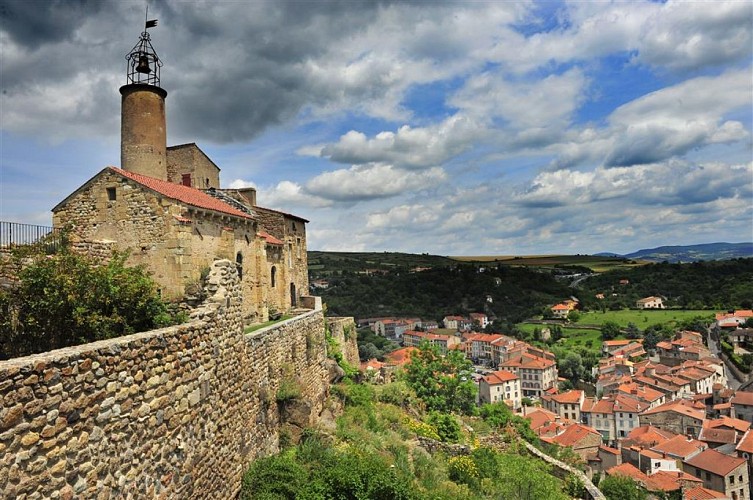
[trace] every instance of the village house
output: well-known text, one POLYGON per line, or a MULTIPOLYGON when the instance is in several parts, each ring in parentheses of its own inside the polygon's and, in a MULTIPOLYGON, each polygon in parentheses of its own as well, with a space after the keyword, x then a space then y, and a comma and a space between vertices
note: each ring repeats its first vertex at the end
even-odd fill
POLYGON ((650 448, 654 452, 659 453, 676 461, 677 464, 680 468, 683 462, 694 457, 709 448, 708 444, 687 436, 677 435, 665 441, 655 445, 650 448))
POLYGON ((601 444, 601 435, 592 428, 581 424, 576 423, 568 425, 559 433, 552 437, 542 437, 542 441, 558 445, 564 447, 569 447, 585 461, 587 461, 596 455, 601 444))
POLYGON ((727 312, 716 313, 715 318, 715 327, 722 329, 735 329, 740 327, 745 324, 747 320, 753 318, 753 310, 735 310, 727 312))
POLYGON ((677 434, 681 434, 696 437, 698 436, 705 420, 705 405, 682 399, 671 401, 652 409, 642 412, 640 418, 642 423, 654 426, 671 431, 677 434))
POLYGON ((522 405, 522 393, 520 381, 517 375, 505 370, 498 370, 484 376, 479 379, 479 403, 490 403, 503 402, 515 411, 519 410, 522 405))
POLYGON ((564 393, 551 395, 545 395, 541 397, 542 406, 547 409, 559 415, 564 419, 571 420, 575 422, 581 422, 580 410, 584 400, 585 394, 583 390, 571 390, 564 393))
POLYGON ((605 356, 610 356, 614 352, 627 346, 632 343, 638 343, 642 344, 643 339, 620 339, 616 340, 608 340, 602 342, 602 354, 605 356))
POLYGON ((483 313, 470 313, 469 318, 475 328, 481 329, 485 329, 489 324, 489 320, 487 315, 483 313))
POLYGON ((636 302, 636 307, 639 309, 664 309, 663 299, 660 297, 652 296, 640 299, 636 302))
POLYGON ((684 466, 684 471, 696 476, 704 481, 704 487, 721 492, 733 499, 749 499, 749 477, 747 463, 745 459, 724 454, 712 449, 708 449, 685 461, 684 466))
POLYGON ((460 338, 454 335, 444 335, 432 333, 415 331, 410 330, 403 333, 403 345, 406 347, 417 347, 424 341, 439 348, 440 353, 444 355, 452 348, 460 344, 460 338))
POLYGON ((753 392, 737 391, 734 396, 729 400, 732 408, 731 415, 732 417, 749 422, 753 422, 753 392))
POLYGON ((461 337, 466 344, 466 356, 476 364, 486 363, 490 363, 492 360, 493 342, 501 339, 503 336, 499 334, 465 333, 461 337))
POLYGON ((565 319, 568 315, 571 310, 567 305, 560 303, 551 307, 550 310, 553 318, 560 319, 565 319))
POLYGON ((698 342, 690 338, 681 338, 670 341, 664 341, 657 343, 656 349, 661 363, 667 366, 676 366, 687 360, 697 361, 711 356, 711 353, 702 342, 698 342))
POLYGON ((521 380, 521 386, 524 396, 531 397, 538 397, 543 396, 544 392, 552 388, 556 388, 558 381, 558 376, 556 364, 554 360, 536 356, 526 353, 518 357, 499 364, 499 368, 514 372, 521 380))

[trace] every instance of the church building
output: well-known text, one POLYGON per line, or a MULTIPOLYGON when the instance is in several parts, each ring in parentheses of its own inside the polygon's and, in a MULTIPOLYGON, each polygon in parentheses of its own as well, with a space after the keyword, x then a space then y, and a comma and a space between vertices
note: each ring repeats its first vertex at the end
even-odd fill
POLYGON ((53 225, 57 228, 69 227, 74 248, 86 253, 105 257, 113 249, 130 251, 129 265, 143 264, 149 269, 164 298, 177 301, 198 283, 215 259, 228 259, 235 262, 241 279, 244 317, 248 323, 268 320, 270 312, 284 312, 300 305, 300 297, 308 292, 306 236, 306 219, 291 214, 257 206, 255 188, 221 189, 219 168, 195 143, 166 147, 165 90, 160 87, 160 70, 162 63, 152 46, 147 29, 127 57, 127 84, 121 87, 121 151, 120 168, 107 166, 53 208, 53 225))

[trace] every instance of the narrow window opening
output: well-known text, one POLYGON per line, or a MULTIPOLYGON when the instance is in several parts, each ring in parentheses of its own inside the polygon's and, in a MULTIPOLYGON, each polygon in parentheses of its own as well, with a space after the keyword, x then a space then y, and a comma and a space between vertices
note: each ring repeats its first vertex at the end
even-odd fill
POLYGON ((271 287, 274 288, 275 288, 276 284, 276 266, 272 266, 271 271, 271 287))
POLYGON ((241 279, 242 281, 243 273, 243 257, 241 252, 238 252, 236 258, 236 265, 239 279, 241 279))
POLYGON ((183 185, 189 187, 191 187, 191 174, 189 173, 187 174, 182 174, 181 183, 183 185))
POLYGON ((116 188, 114 187, 110 187, 106 188, 106 189, 109 202, 110 201, 115 201, 116 199, 116 188))

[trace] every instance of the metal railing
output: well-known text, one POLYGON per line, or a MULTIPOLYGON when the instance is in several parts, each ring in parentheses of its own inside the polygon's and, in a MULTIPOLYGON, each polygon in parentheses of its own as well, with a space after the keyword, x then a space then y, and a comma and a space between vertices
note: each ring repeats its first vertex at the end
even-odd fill
POLYGON ((34 225, 11 222, 0 221, 0 249, 9 249, 26 246, 29 247, 36 247, 42 249, 47 253, 54 253, 58 251, 63 243, 63 235, 60 229, 47 226, 34 225))

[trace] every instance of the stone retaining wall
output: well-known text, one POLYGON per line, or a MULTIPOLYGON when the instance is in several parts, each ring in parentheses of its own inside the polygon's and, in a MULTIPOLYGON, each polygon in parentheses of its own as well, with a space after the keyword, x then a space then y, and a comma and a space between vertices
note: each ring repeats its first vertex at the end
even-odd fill
POLYGON ((328 391, 322 311, 313 311, 249 335, 242 335, 241 295, 235 264, 227 260, 214 262, 208 282, 209 298, 186 324, 0 362, 0 497, 13 498, 233 498, 239 490, 242 472, 254 458, 277 451, 281 413, 275 396, 282 378, 291 374, 300 380, 301 400, 310 403, 312 420, 317 416, 328 391))
POLYGON ((357 331, 354 318, 350 317, 328 317, 327 322, 332 336, 338 343, 341 346, 344 359, 352 366, 357 368, 360 363, 357 341, 357 331))

